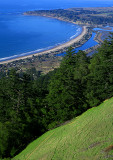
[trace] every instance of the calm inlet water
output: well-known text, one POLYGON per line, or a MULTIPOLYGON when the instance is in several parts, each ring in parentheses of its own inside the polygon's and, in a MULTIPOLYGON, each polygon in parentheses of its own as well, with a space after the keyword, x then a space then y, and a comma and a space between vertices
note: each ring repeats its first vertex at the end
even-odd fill
MULTIPOLYGON (((96 34, 96 33, 93 32, 91 37, 86 43, 79 47, 75 49, 75 52, 78 52, 80 50, 85 50, 98 44, 94 39, 94 38, 96 34)), ((58 54, 55 56, 63 56, 67 53, 65 52, 63 53, 58 54)), ((89 54, 88 54, 89 56, 91 55, 89 54)))
MULTIPOLYGON (((80 0, 79 2, 74 0, 37 0, 9 0, 4 0, 6 1, 1 0, 0 3, 0 61, 1 61, 13 58, 20 57, 19 56, 31 54, 37 51, 41 51, 65 42, 75 37, 81 33, 81 27, 77 25, 74 25, 70 23, 64 22, 57 20, 48 18, 32 16, 24 16, 23 17, 22 12, 30 10, 41 9, 52 9, 59 8, 80 7, 96 7, 113 6, 113 2, 110 0, 98 0, 93 1, 87 0, 80 0)), ((88 46, 92 45, 92 41, 89 41, 88 46)))

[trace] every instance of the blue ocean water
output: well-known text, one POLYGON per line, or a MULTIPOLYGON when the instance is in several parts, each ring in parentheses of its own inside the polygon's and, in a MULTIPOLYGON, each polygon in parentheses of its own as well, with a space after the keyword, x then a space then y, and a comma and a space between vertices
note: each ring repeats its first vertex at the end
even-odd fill
POLYGON ((13 12, 22 11, 22 12, 27 10, 42 9, 50 9, 63 8, 80 7, 109 7, 113 6, 113 0, 1 0, 0 3, 0 11, 3 12, 8 11, 13 12))
MULTIPOLYGON (((69 40, 73 35, 76 36, 81 33, 81 27, 73 24, 53 19, 41 17, 31 16, 24 16, 23 17, 22 12, 30 10, 43 9, 53 9, 60 8, 81 7, 96 7, 113 6, 113 2, 110 0, 95 0, 89 1, 91 0, 79 0, 79 2, 74 0, 37 0, 9 0, 4 0, 6 1, 1 0, 0 3, 0 60, 4 60, 9 59, 5 57, 15 58, 15 57, 33 53, 32 51, 41 51, 59 44, 59 43, 63 43, 69 40)), ((88 43, 91 44, 91 41, 88 43)))
POLYGON ((80 26, 65 22, 54 19, 41 17, 35 16, 14 15, 13 15, 1 15, 0 18, 0 60, 5 60, 10 58, 7 57, 14 58, 18 57, 18 55, 22 56, 34 53, 54 47, 54 46, 64 42, 69 41, 73 36, 73 38, 79 35, 81 31, 82 30, 80 26))

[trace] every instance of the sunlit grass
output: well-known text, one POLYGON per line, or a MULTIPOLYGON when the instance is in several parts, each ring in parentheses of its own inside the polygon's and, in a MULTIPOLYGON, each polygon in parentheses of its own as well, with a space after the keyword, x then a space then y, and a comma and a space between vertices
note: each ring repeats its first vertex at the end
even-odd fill
POLYGON ((26 149, 13 159, 14 160, 97 160, 112 159, 113 157, 113 148, 107 152, 105 152, 106 149, 113 145, 113 98, 103 102, 100 106, 90 109, 80 116, 74 119, 69 123, 63 126, 57 128, 46 133, 36 140, 29 145, 26 149))

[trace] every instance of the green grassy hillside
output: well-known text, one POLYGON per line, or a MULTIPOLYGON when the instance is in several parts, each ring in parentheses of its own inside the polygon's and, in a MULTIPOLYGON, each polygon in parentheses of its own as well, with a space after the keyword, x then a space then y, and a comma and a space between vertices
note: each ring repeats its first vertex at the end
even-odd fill
POLYGON ((23 151, 12 160, 102 160, 107 159, 112 160, 113 158, 113 105, 113 98, 110 99, 105 101, 99 106, 91 109, 90 109, 80 116, 74 119, 70 122, 65 125, 64 125, 53 130, 49 131, 33 142, 23 151))

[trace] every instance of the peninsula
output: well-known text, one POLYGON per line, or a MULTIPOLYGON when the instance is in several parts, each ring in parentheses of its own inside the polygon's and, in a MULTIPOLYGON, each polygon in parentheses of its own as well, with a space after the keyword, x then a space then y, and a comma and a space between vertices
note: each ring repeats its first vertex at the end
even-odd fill
POLYGON ((110 26, 113 25, 113 7, 96 7, 92 8, 77 8, 61 9, 48 10, 44 10, 28 11, 23 14, 25 15, 42 16, 54 18, 65 21, 71 22, 73 23, 85 25, 92 26, 93 28, 98 26, 101 27, 108 25, 110 26))

